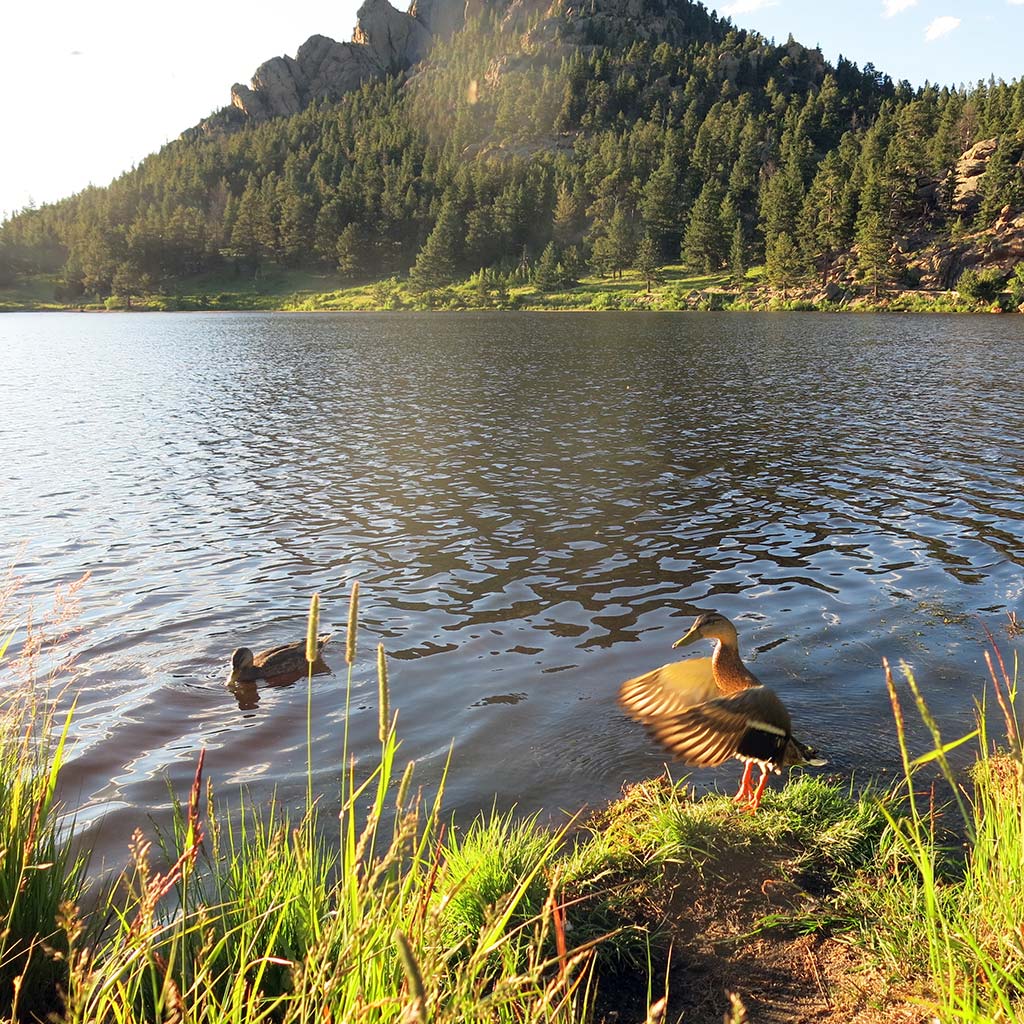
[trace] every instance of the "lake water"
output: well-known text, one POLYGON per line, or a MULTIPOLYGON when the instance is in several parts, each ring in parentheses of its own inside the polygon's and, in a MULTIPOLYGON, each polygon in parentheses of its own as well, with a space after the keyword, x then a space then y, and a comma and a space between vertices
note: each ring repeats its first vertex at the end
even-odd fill
MULTIPOLYGON (((167 813, 167 779, 184 795, 200 747, 220 791, 245 783, 257 795, 299 799, 305 788, 306 686, 266 689, 240 704, 224 685, 229 651, 302 638, 310 594, 322 594, 324 619, 343 634, 350 582, 361 581, 363 624, 350 725, 351 744, 365 762, 376 746, 375 644, 386 644, 405 758, 417 758, 422 782, 436 783, 454 739, 447 805, 463 819, 493 803, 551 815, 615 797, 623 783, 660 772, 663 755, 614 703, 619 682, 665 662, 696 611, 713 608, 736 620, 752 667, 791 707, 797 734, 830 756, 831 770, 865 779, 897 764, 880 659, 908 660, 951 734, 970 725, 972 703, 984 688, 983 625, 1012 653, 1005 613, 1024 611, 1024 321, 1018 317, 639 314, 145 315, 15 314, 0 317, 0 441, 4 481, 0 557, 25 579, 20 596, 42 602, 57 584, 92 573, 81 595, 75 746, 66 791, 108 861, 121 860, 133 825, 167 813)), ((317 677, 313 697, 315 784, 335 808, 343 721, 344 643, 327 650, 335 674, 317 677)), ((693 773, 699 785, 735 786, 737 768, 693 773)))

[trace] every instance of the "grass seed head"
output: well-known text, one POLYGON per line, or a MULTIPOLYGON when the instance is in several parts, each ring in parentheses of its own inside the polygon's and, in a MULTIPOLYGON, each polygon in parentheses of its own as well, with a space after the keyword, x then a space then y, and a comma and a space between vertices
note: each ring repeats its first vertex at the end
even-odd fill
POLYGON ((313 594, 311 599, 308 620, 306 643, 306 661, 312 665, 318 658, 319 594, 313 594))
POLYGON ((354 580, 351 591, 346 643, 346 661, 348 665, 354 664, 356 649, 356 637, 358 617, 359 582, 354 580))

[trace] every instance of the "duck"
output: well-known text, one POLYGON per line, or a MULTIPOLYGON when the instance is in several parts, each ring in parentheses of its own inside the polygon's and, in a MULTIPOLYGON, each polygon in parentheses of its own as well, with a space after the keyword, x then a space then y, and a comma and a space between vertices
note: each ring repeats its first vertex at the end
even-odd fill
POLYGON ((735 802, 748 811, 757 812, 771 772, 780 774, 783 768, 804 764, 820 766, 828 763, 815 749, 793 737, 790 714, 780 699, 747 668, 740 655, 737 629, 729 619, 716 612, 700 613, 686 633, 672 645, 674 650, 706 639, 714 642, 713 656, 673 662, 621 684, 618 700, 629 716, 643 724, 657 741, 687 764, 703 767, 718 766, 735 757, 745 765, 735 802), (756 765, 762 773, 755 787, 751 780, 756 765))
MULTIPOLYGON (((246 647, 236 648, 231 655, 231 669, 228 686, 239 682, 250 682, 260 679, 267 679, 296 674, 305 674, 308 667, 306 656, 306 639, 282 645, 257 653, 246 647)), ((333 634, 320 634, 317 639, 317 660, 319 661, 322 650, 333 634)))

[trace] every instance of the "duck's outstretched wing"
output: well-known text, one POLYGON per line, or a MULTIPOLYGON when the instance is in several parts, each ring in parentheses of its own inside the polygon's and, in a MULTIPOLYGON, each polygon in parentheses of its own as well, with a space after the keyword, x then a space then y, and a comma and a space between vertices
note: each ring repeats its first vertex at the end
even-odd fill
POLYGON ((782 764, 791 740, 789 714, 773 691, 759 685, 733 695, 715 698, 676 714, 660 716, 646 722, 654 737, 680 759, 691 765, 708 767, 720 765, 733 756, 757 761, 777 767, 782 764))
POLYGON ((704 703, 719 694, 713 678, 712 659, 707 657, 688 659, 671 663, 623 683, 619 691, 619 702, 631 717, 645 724, 704 703))

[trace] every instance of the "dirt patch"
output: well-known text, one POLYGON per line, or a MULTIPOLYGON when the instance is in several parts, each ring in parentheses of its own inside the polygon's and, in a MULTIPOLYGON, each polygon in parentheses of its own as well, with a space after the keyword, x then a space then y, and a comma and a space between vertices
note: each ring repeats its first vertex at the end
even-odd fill
MULTIPOLYGON (((810 890, 820 891, 813 879, 800 883, 789 876, 792 851, 727 850, 696 869, 675 868, 665 880, 659 912, 649 923, 671 942, 667 1005, 656 1021, 687 1024, 860 1024, 931 1024, 936 1018, 907 992, 900 992, 872 966, 866 954, 841 936, 802 933, 793 925, 796 918, 821 908, 819 900, 810 890)), ((606 1024, 642 1021, 647 1017, 647 992, 635 990, 636 979, 604 979, 600 995, 606 1024)), ((650 1001, 657 1001, 664 991, 654 990, 650 1001)))

